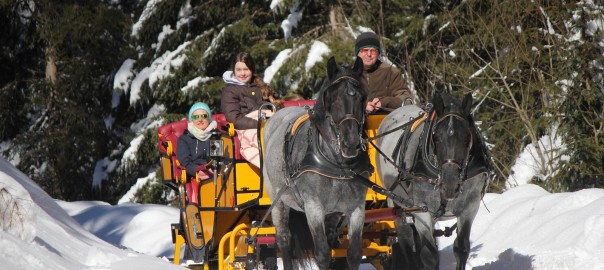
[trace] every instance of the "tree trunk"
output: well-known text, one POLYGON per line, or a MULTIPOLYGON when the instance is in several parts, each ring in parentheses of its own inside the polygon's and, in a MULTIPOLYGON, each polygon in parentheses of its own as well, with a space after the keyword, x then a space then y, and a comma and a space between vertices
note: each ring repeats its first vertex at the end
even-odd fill
POLYGON ((330 10, 329 17, 330 25, 332 30, 334 34, 337 34, 337 8, 336 6, 332 6, 330 10))
POLYGON ((57 75, 57 70, 54 53, 54 49, 50 47, 45 49, 46 59, 46 64, 45 77, 50 83, 53 87, 56 85, 57 75))

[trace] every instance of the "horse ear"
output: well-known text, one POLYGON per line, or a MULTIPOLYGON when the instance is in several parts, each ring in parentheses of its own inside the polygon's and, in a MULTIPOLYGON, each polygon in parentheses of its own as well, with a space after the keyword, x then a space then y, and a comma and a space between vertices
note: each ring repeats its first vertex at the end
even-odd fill
POLYGON ((360 76, 362 74, 363 70, 363 62, 361 58, 357 56, 355 62, 353 66, 353 71, 355 74, 360 76))
POLYGON ((334 57, 333 56, 329 58, 328 63, 327 70, 329 79, 332 80, 334 79, 338 71, 338 67, 334 57))
POLYGON ((440 94, 439 95, 438 93, 434 95, 431 102, 433 104, 434 108, 434 109, 438 115, 441 115, 444 109, 444 103, 440 94))
POLYGON ((472 103, 472 97, 471 93, 468 93, 464 98, 463 102, 462 103, 462 107, 464 114, 465 115, 469 115, 471 111, 472 103))

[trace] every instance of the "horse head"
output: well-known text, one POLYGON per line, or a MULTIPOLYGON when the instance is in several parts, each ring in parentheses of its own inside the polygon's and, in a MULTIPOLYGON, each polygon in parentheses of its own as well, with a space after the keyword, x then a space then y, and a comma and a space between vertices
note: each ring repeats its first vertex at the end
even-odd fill
POLYGON ((440 169, 439 180, 441 187, 441 195, 448 200, 455 198, 460 191, 462 181, 465 180, 465 174, 469 156, 469 152, 472 146, 472 135, 468 121, 472 104, 472 99, 471 94, 467 94, 461 103, 451 95, 445 94, 438 94, 433 97, 434 112, 437 116, 432 131, 432 141, 437 163, 440 169))
POLYGON ((333 56, 328 61, 328 76, 324 82, 318 98, 313 119, 317 125, 321 134, 325 140, 330 142, 334 147, 337 153, 341 153, 341 156, 345 158, 352 158, 356 157, 363 146, 362 135, 364 122, 366 118, 365 109, 365 104, 367 96, 366 84, 362 76, 363 65, 361 60, 358 57, 352 69, 338 66, 333 56))

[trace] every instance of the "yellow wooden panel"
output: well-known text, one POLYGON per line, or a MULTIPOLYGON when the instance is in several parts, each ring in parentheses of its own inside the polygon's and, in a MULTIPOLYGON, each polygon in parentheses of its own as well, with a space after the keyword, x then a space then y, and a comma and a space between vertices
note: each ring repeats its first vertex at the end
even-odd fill
MULTIPOLYGON (((369 138, 376 137, 379 126, 382 121, 387 115, 385 114, 377 114, 375 115, 369 115, 367 121, 367 125, 366 133, 369 138)), ((385 200, 387 197, 370 189, 369 189, 366 196, 366 200, 385 200)), ((373 168, 377 170, 375 158, 377 150, 368 142, 368 153, 370 158, 371 164, 375 167, 373 168)), ((382 186, 382 183, 376 171, 375 170, 370 179, 372 182, 382 186)), ((381 149, 383 151, 390 149, 381 149)), ((371 141, 375 144, 377 142, 371 141)))
POLYGON ((166 181, 173 181, 172 168, 172 163, 170 158, 163 156, 161 158, 161 163, 163 175, 163 180, 166 181))

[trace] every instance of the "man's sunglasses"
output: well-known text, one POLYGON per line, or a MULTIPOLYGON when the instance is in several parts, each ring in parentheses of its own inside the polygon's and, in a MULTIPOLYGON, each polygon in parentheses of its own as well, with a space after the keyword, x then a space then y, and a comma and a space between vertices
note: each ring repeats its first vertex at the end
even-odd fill
POLYGON ((364 54, 366 55, 370 55, 372 54, 377 55, 379 51, 377 49, 373 48, 363 48, 359 50, 359 52, 364 54))
POLYGON ((201 116, 201 119, 206 119, 208 118, 208 114, 203 114, 199 115, 192 115, 192 119, 194 120, 198 120, 201 116))

